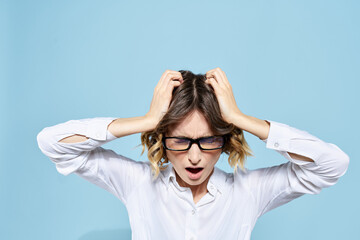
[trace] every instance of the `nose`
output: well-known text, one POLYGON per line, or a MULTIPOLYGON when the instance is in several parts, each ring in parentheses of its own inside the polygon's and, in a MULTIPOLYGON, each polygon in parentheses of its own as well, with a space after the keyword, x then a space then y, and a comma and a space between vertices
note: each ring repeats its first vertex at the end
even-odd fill
POLYGON ((201 160, 201 151, 202 151, 196 143, 193 143, 189 150, 188 151, 188 159, 195 164, 196 163, 201 160))

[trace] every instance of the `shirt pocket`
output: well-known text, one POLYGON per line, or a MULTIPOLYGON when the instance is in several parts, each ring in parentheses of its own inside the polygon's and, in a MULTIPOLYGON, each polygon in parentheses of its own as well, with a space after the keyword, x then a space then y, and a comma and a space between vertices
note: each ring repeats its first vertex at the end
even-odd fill
POLYGON ((237 240, 250 240, 250 225, 248 224, 242 224, 240 228, 240 230, 238 234, 237 240))

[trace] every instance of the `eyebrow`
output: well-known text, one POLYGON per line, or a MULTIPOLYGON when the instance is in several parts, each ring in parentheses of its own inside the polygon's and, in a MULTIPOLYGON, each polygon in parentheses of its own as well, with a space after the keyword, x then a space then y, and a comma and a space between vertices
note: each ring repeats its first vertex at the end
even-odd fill
MULTIPOLYGON (((208 134, 203 136, 197 137, 199 138, 210 137, 214 135, 210 135, 208 134)), ((173 137, 187 138, 191 138, 191 137, 180 135, 179 136, 175 136, 173 137)), ((194 138, 192 139, 196 139, 198 138, 194 138)))

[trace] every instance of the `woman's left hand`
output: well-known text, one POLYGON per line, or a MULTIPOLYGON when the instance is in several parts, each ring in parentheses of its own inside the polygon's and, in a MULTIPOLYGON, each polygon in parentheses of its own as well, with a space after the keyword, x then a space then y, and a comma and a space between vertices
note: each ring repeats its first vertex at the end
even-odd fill
POLYGON ((225 121, 229 123, 234 123, 235 118, 240 115, 244 115, 237 106, 233 93, 232 88, 224 72, 218 66, 217 68, 210 70, 205 74, 207 79, 204 83, 210 84, 213 88, 218 101, 222 116, 225 121))

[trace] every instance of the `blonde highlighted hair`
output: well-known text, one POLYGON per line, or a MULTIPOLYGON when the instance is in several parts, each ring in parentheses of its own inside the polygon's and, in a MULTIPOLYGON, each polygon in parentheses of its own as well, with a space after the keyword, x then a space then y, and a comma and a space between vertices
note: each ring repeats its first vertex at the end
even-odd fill
POLYGON ((169 129, 175 127, 185 119, 190 114, 196 110, 203 114, 209 125, 214 135, 223 135, 225 138, 225 144, 221 152, 228 154, 228 163, 234 169, 234 173, 236 173, 238 166, 245 172, 245 161, 248 156, 253 156, 252 152, 244 137, 243 130, 230 123, 225 122, 222 118, 219 105, 214 91, 211 85, 205 83, 206 78, 204 74, 195 74, 190 71, 180 69, 184 82, 173 90, 172 97, 168 110, 153 130, 141 133, 142 156, 146 147, 148 152, 147 156, 150 162, 154 181, 161 171, 168 167, 164 164, 169 163, 165 149, 162 144, 162 139, 165 134, 169 132, 169 129))

